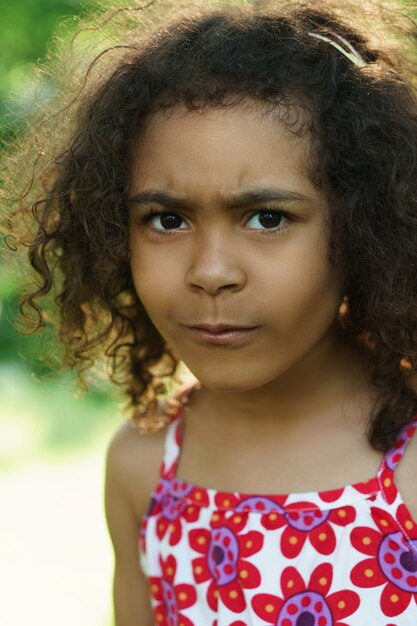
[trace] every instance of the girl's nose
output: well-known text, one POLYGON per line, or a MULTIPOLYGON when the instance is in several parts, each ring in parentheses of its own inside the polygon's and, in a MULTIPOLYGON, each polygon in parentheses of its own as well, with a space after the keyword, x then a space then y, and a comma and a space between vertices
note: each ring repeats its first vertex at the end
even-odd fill
POLYGON ((213 296, 226 289, 238 292, 246 283, 247 278, 243 266, 243 254, 232 243, 232 238, 213 234, 209 234, 203 237, 199 237, 195 242, 192 259, 186 276, 187 284, 191 289, 202 290, 213 296))

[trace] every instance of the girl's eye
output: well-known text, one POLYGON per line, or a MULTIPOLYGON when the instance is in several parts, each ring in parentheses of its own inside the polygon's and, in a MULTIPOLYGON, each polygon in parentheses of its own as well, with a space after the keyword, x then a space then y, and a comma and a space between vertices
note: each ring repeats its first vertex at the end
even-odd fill
POLYGON ((255 213, 254 213, 248 222, 248 226, 256 230, 282 230, 288 226, 287 222, 289 221, 287 216, 281 211, 270 209, 264 209, 255 213))
POLYGON ((147 214, 141 219, 141 223, 150 226, 153 230, 161 232, 171 230, 184 230, 184 228, 180 228, 180 224, 184 221, 182 217, 175 213, 166 211, 160 212, 151 209, 148 214, 147 214))
MULTIPOLYGON (((277 233, 288 228, 291 219, 286 213, 280 210, 279 209, 262 209, 257 211, 252 214, 247 223, 249 226, 252 222, 251 230, 256 230, 273 233, 277 233)), ((184 219, 177 213, 166 211, 156 211, 152 209, 146 215, 141 218, 141 223, 158 233, 181 230, 186 230, 187 226, 184 219), (183 222, 186 226, 180 226, 183 222)))

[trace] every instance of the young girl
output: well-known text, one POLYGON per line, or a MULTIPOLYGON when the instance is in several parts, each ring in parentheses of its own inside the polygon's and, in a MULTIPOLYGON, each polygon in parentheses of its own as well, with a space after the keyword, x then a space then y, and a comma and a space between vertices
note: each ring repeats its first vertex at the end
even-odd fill
POLYGON ((43 316, 36 301, 54 286, 67 362, 90 367, 94 351, 110 358, 112 371, 130 396, 133 416, 115 435, 107 454, 106 513, 115 552, 114 602, 117 626, 411 626, 417 624, 417 434, 417 396, 415 378, 417 363, 417 108, 413 54, 414 22, 398 12, 375 5, 300 2, 208 7, 176 6, 152 5, 150 10, 167 17, 163 27, 151 15, 127 33, 122 58, 108 70, 92 64, 70 137, 42 168, 14 216, 15 228, 32 201, 40 229, 30 247, 30 261, 43 282, 23 299, 43 316), (183 384, 177 366, 185 364, 196 381, 183 384), (390 41, 384 30, 388 23, 394 30, 390 41))

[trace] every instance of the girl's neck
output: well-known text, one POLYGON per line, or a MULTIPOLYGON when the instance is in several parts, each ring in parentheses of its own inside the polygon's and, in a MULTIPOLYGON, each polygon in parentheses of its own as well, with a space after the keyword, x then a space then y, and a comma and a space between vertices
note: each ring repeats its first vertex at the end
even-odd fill
POLYGON ((370 447, 365 434, 375 398, 366 373, 365 354, 358 349, 344 345, 339 346, 332 361, 318 363, 308 369, 294 382, 287 377, 284 385, 279 382, 245 393, 231 393, 219 392, 203 387, 192 394, 185 416, 185 436, 178 470, 180 478, 201 485, 210 486, 223 491, 238 491, 244 493, 284 493, 326 490, 361 481, 375 476, 381 461, 381 454, 370 447), (248 467, 257 469, 252 472, 245 472, 248 467))
POLYGON ((365 432, 369 415, 376 398, 375 392, 371 387, 366 367, 366 355, 361 349, 350 346, 334 337, 334 342, 322 347, 320 354, 315 353, 282 376, 256 389, 240 392, 225 392, 210 389, 204 386, 194 394, 190 401, 193 415, 204 415, 204 419, 212 421, 215 426, 220 428, 235 429, 254 434, 259 430, 286 433, 296 432, 307 425, 319 428, 347 420, 354 429, 358 428, 365 432))

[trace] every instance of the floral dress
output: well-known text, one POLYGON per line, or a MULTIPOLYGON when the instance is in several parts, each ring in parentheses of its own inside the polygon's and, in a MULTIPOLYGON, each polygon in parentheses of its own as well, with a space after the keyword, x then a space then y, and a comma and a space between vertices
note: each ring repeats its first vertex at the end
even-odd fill
POLYGON ((168 425, 160 479, 140 527, 139 544, 140 564, 149 581, 150 595, 155 625, 164 626, 417 626, 417 527, 396 488, 394 470, 417 426, 417 417, 399 434, 395 446, 384 456, 377 476, 367 481, 328 491, 286 495, 264 495, 217 491, 176 479, 175 474, 181 446, 182 418, 187 395, 192 387, 188 386, 177 411, 168 425))

